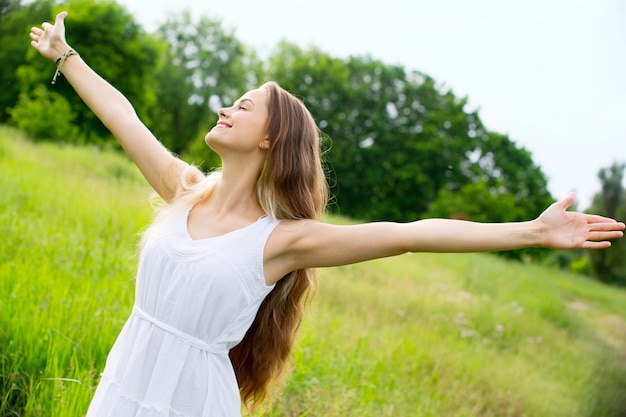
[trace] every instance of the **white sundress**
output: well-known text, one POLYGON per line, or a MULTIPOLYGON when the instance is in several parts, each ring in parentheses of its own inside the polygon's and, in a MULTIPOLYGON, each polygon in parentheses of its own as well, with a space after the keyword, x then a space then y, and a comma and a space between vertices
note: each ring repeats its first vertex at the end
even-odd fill
POLYGON ((240 342, 253 321, 261 303, 273 287, 265 284, 263 269, 263 253, 266 241, 279 222, 266 216, 247 226, 219 237, 195 240, 189 235, 187 226, 188 209, 171 216, 161 224, 154 227, 141 255, 137 275, 135 301, 132 313, 122 330, 109 354, 101 379, 87 413, 87 417, 241 417, 241 404, 237 382, 228 354, 229 350, 240 342))

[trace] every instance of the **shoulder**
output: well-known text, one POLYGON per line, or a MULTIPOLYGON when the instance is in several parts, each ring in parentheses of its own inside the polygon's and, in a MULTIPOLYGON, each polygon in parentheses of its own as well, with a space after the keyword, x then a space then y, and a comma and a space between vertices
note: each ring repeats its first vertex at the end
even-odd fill
MULTIPOLYGON (((339 225, 313 220, 281 220, 268 242, 268 254, 272 256, 289 256, 302 258, 302 255, 317 251, 331 251, 355 241, 371 238, 376 233, 378 228, 373 224, 339 225)), ((301 265, 305 267, 314 267, 323 265, 301 265)))
POLYGON ((324 225, 324 223, 312 220, 292 220, 278 219, 276 225, 267 240, 263 255, 264 261, 264 268, 267 282, 274 283, 287 274, 295 270, 307 268, 307 266, 301 264, 299 254, 305 251, 307 236, 314 232, 316 228, 324 225))
POLYGON ((267 263, 277 263, 281 265, 281 269, 285 269, 287 273, 299 269, 312 268, 325 265, 310 261, 312 255, 321 251, 334 251, 346 235, 347 226, 339 226, 315 220, 304 219, 302 220, 281 220, 269 237, 266 245, 264 258, 267 263))
POLYGON ((324 236, 341 229, 341 226, 334 225, 321 221, 309 219, 295 220, 291 220, 279 219, 275 230, 273 234, 273 239, 278 247, 277 249, 281 248, 280 252, 297 250, 300 249, 309 242, 316 240, 316 237, 324 236))
POLYGON ((277 224, 268 241, 268 248, 274 256, 279 256, 294 249, 301 242, 305 239, 308 233, 322 223, 312 220, 292 220, 278 219, 277 224))

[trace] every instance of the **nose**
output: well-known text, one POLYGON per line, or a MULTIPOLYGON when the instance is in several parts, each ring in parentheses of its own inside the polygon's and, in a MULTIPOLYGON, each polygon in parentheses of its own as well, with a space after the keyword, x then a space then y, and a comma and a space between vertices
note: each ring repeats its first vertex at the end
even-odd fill
POLYGON ((218 110, 218 114, 220 118, 224 118, 229 116, 230 114, 228 109, 226 108, 221 108, 218 110))

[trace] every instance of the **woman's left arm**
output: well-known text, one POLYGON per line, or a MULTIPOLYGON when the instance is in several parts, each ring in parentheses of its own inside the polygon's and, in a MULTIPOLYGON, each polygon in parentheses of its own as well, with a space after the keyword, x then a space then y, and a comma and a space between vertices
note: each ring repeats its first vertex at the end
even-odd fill
POLYGON ((446 219, 429 219, 406 223, 389 223, 385 222, 343 226, 310 221, 285 222, 280 228, 278 244, 287 250, 282 252, 283 267, 289 269, 336 266, 348 264, 410 252, 483 252, 511 250, 534 246, 556 249, 600 249, 610 247, 609 239, 622 238, 625 224, 602 216, 567 211, 576 198, 573 193, 562 200, 551 205, 537 219, 523 222, 497 223, 483 223, 446 219))

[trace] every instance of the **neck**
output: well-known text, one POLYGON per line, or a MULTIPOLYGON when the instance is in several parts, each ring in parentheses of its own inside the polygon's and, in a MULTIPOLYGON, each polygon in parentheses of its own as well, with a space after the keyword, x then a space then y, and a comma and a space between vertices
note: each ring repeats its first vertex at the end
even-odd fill
POLYGON ((228 164, 224 163, 222 167, 222 175, 220 181, 212 195, 210 201, 213 210, 217 213, 221 213, 238 214, 244 216, 257 217, 264 214, 257 197, 256 185, 260 174, 260 168, 256 168, 254 164, 244 167, 237 164, 228 164))

